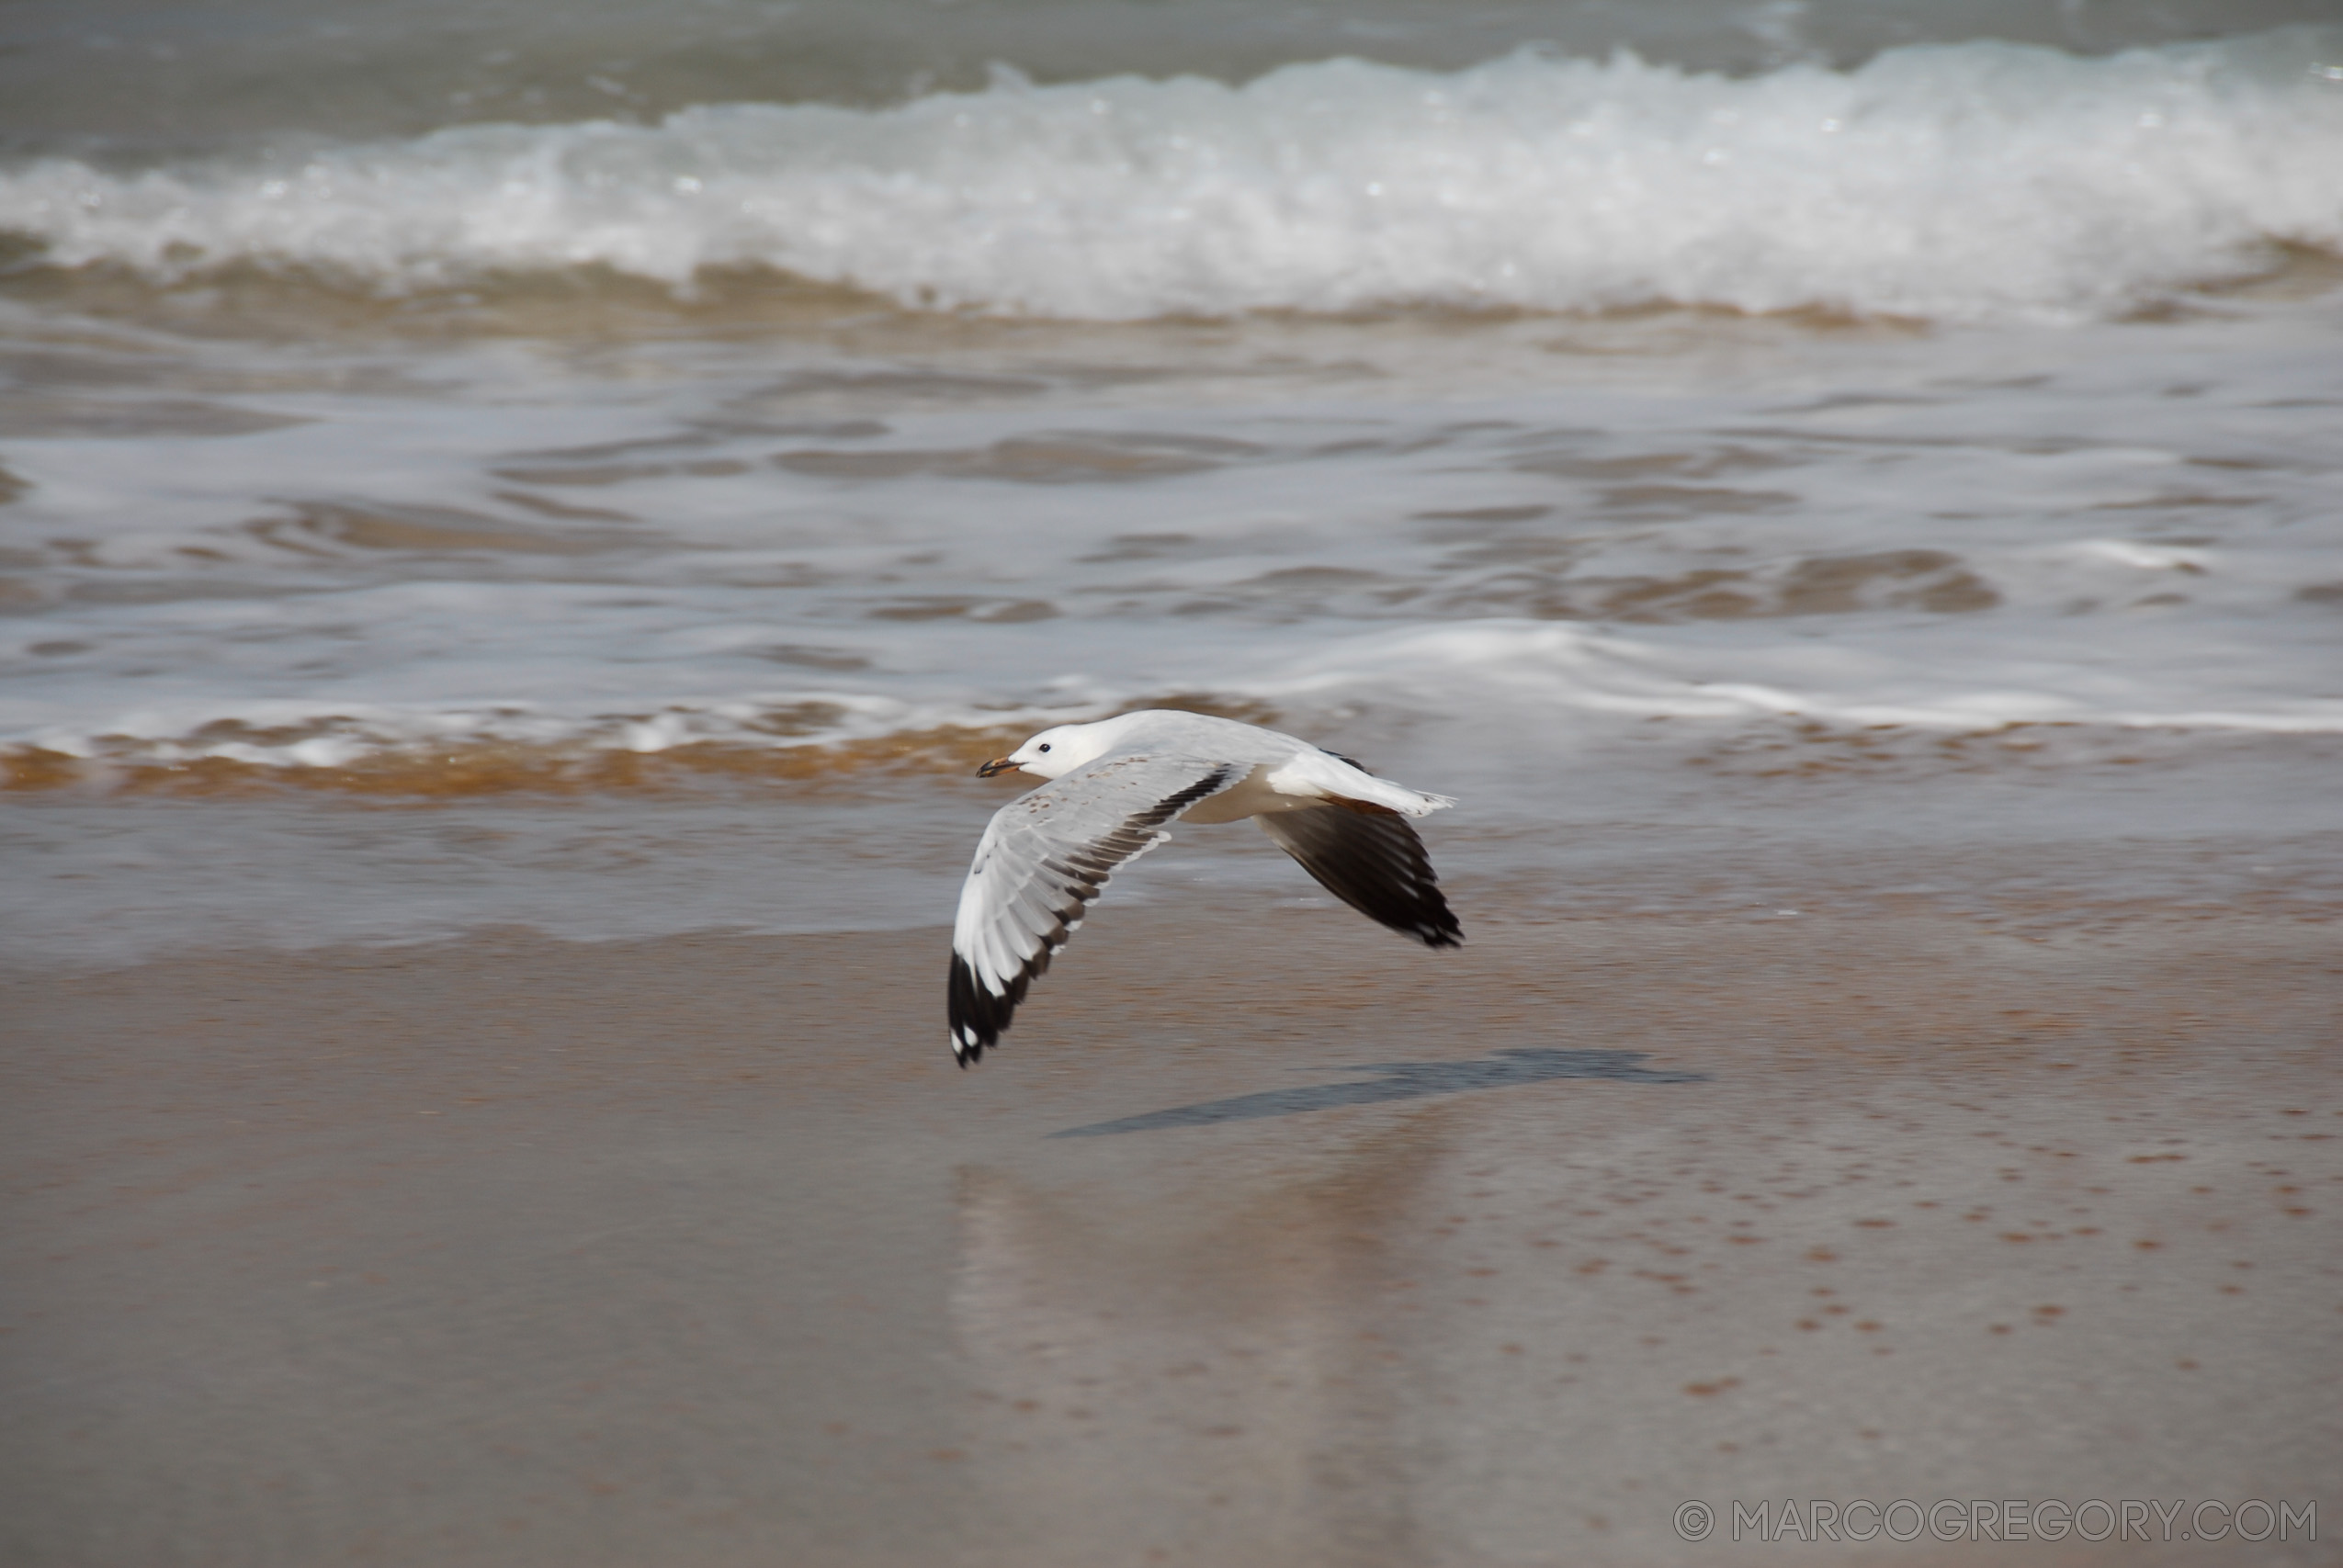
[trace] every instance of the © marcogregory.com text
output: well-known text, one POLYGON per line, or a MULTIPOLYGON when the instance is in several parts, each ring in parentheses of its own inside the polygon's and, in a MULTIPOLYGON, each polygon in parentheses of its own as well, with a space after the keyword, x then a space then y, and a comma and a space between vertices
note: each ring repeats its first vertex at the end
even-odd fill
POLYGON ((1672 1521, 1679 1538, 1696 1542, 1722 1532, 1733 1540, 1868 1541, 1877 1540, 2003 1541, 2083 1540, 2087 1541, 2317 1540, 2316 1501, 2114 1499, 2093 1498, 2081 1501, 1941 1499, 1925 1505, 1916 1500, 1731 1500, 1720 1510, 1697 1498, 1679 1506, 1672 1521))

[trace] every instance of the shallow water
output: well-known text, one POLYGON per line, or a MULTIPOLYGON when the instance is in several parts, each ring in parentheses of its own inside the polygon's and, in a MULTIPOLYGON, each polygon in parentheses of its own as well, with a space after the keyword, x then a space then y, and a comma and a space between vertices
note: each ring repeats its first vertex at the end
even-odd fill
MULTIPOLYGON (((1739 820, 1771 845, 1726 882, 1761 902, 1774 865, 1937 830, 2048 841, 2097 832, 2209 844, 2204 878, 2144 853, 2140 884, 2258 897, 2256 833, 2298 847, 2328 827, 2319 782, 2343 722, 2343 38, 2283 7, 2204 17, 2092 6, 2088 36, 1980 7, 1488 8, 1436 24, 1416 10, 1261 11, 1233 34, 1213 6, 990 6, 910 15, 889 7, 693 10, 657 50, 626 6, 401 13, 284 29, 267 9, 17 11, 10 64, 89 88, 8 92, 0 173, 0 730, 24 944, 96 953, 209 935, 314 941, 521 921, 585 934, 917 923, 942 907, 991 788, 930 789, 1021 729, 1154 702, 1205 705, 1334 741, 1466 807, 1435 825, 1444 865, 1485 881, 1602 875, 1552 824, 1739 820), (433 28, 466 28, 464 49, 424 59, 433 28), (764 49, 813 63, 749 80, 764 49), (345 66, 385 86, 334 97, 345 66)), ((1266 877, 1234 850, 1198 849, 1198 876, 1266 877)))

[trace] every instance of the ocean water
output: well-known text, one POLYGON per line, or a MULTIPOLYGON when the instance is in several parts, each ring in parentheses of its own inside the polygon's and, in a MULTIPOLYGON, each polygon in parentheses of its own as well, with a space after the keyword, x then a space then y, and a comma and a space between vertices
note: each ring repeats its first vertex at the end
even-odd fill
MULTIPOLYGON (((2028 846, 2121 830, 2196 850, 2140 858, 2137 893, 2327 898, 2343 693, 2343 33, 2326 6, 1593 5, 619 4, 17 6, 0 32, 0 761, 10 863, 7 938, 23 952, 107 956, 185 941, 400 938, 513 920, 587 935, 941 920, 971 833, 1001 795, 959 776, 1002 740, 1039 725, 1166 701, 1282 723, 1467 803, 1434 827, 1448 866, 1668 901, 1613 862, 1719 833, 1705 897, 1765 905, 1779 874, 1729 849, 1753 823, 1854 888, 1866 832, 1915 847, 1935 829, 2028 846)), ((1160 883, 1274 874, 1204 848, 1149 862, 1160 883)))

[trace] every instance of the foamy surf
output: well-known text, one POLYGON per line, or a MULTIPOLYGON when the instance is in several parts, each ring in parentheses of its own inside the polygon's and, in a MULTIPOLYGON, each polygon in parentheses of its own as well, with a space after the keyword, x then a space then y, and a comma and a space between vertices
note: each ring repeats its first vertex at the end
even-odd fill
POLYGON ((125 172, 55 156, 0 170, 0 223, 62 268, 108 264, 171 280, 240 263, 321 274, 379 291, 442 287, 500 273, 603 268, 685 288, 709 268, 759 267, 872 292, 910 306, 1086 320, 1426 306, 1587 312, 1658 304, 1961 321, 2107 318, 2269 270, 2280 247, 2343 251, 2343 32, 2300 28, 2250 39, 2138 49, 2098 59, 1994 41, 1892 50, 1849 72, 1799 64, 1745 79, 1687 72, 1624 55, 1601 62, 1522 52, 1463 72, 1435 73, 1340 60, 1285 67, 1242 85, 1129 77, 1037 87, 1005 72, 983 93, 934 95, 886 110, 748 104, 688 108, 654 124, 471 125, 399 141, 289 148, 125 172))

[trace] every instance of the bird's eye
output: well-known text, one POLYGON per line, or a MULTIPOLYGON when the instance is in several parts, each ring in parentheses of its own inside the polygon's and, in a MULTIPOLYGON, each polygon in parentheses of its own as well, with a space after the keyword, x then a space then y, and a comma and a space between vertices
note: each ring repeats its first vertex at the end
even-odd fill
POLYGON ((1041 752, 1047 752, 1050 750, 1051 747, 1049 743, 1042 743, 1037 747, 1037 750, 1041 752))

